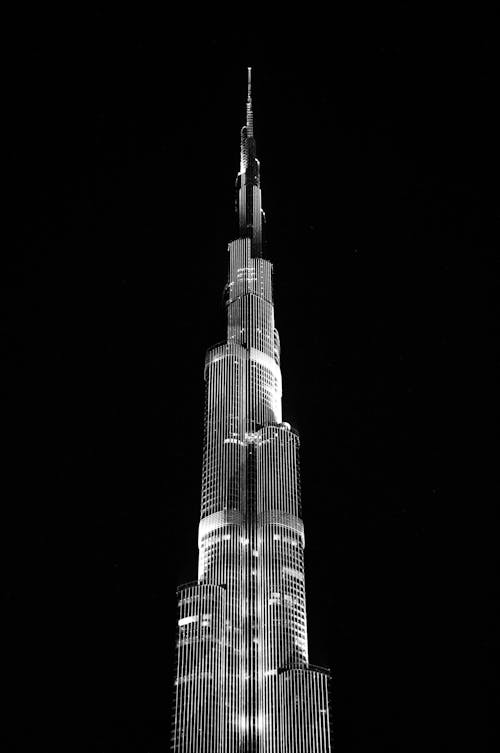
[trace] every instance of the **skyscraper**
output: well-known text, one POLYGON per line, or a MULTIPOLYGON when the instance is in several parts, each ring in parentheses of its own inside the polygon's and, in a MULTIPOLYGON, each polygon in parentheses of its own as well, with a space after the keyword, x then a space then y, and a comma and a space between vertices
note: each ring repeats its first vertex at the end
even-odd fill
POLYGON ((309 665, 304 570, 304 528, 301 515, 299 456, 299 435, 288 423, 282 421, 281 398, 280 343, 274 320, 271 262, 262 257, 264 213, 261 207, 260 168, 254 139, 250 68, 245 123, 241 131, 241 160, 237 183, 238 238, 229 244, 229 273, 224 295, 227 314, 227 339, 208 350, 205 362, 205 409, 198 580, 178 588, 178 629, 172 750, 184 753, 325 753, 331 750, 328 670, 309 665))

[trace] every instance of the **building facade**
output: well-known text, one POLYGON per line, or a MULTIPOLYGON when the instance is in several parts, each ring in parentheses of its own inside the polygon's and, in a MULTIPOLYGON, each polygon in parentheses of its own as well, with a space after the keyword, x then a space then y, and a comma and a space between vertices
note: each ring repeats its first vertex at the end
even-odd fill
POLYGON ((238 238, 228 245, 229 270, 225 293, 227 339, 208 350, 205 363, 205 409, 198 580, 178 588, 178 636, 172 736, 172 750, 178 753, 328 753, 333 749, 331 739, 328 671, 309 664, 304 569, 304 528, 301 515, 299 434, 282 419, 282 386, 279 336, 275 326, 272 283, 272 264, 262 256, 264 215, 261 204, 260 167, 256 154, 249 68, 245 126, 241 129, 241 161, 237 184, 238 238))

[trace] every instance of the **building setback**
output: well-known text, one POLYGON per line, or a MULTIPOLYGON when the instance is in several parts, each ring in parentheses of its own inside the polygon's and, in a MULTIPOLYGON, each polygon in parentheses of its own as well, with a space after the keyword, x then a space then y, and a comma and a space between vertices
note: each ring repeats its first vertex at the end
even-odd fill
POLYGON ((290 424, 282 421, 281 399, 280 342, 275 326, 272 286, 272 264, 262 256, 264 214, 261 206, 260 169, 254 138, 250 72, 248 68, 248 94, 245 125, 241 131, 241 161, 237 184, 238 238, 229 244, 229 273, 225 291, 227 318, 227 339, 208 350, 205 363, 205 409, 198 580, 180 587, 177 593, 179 607, 172 749, 179 753, 330 753, 331 743, 328 670, 309 665, 304 567, 304 528, 301 515, 299 437, 290 424))

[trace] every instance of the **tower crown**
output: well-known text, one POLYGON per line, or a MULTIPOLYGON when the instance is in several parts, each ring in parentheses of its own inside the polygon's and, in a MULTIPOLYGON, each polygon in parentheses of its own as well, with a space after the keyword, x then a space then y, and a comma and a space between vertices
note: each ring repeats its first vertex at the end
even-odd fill
POLYGON ((247 108, 246 126, 247 132, 247 137, 252 138, 253 136, 253 114, 252 107, 251 84, 251 67, 248 67, 248 88, 246 108, 247 108))
POLYGON ((241 146, 240 169, 237 181, 238 194, 237 201, 237 210, 239 218, 239 228, 241 237, 250 237, 252 241, 252 256, 261 257, 262 253, 263 240, 262 233, 264 215, 261 205, 260 178, 260 163, 256 156, 256 148, 253 125, 252 90, 251 68, 249 66, 248 73, 246 110, 246 122, 241 131, 241 146))

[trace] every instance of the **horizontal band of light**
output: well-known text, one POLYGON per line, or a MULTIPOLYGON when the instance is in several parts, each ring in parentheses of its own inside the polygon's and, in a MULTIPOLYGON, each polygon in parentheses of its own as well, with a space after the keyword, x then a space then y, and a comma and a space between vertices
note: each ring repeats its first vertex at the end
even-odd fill
POLYGON ((198 622, 198 618, 199 619, 197 615, 191 615, 193 616, 189 616, 179 619, 178 622, 179 627, 186 625, 191 623, 198 622))

